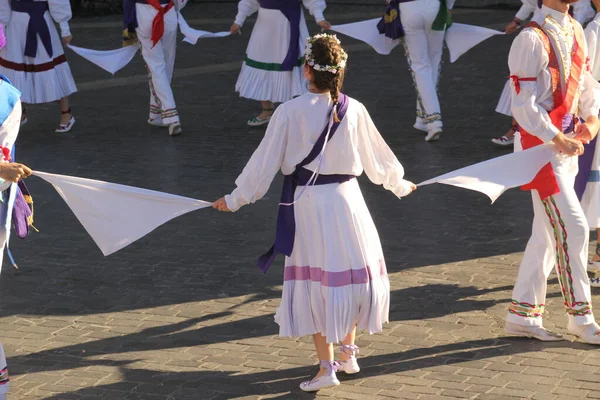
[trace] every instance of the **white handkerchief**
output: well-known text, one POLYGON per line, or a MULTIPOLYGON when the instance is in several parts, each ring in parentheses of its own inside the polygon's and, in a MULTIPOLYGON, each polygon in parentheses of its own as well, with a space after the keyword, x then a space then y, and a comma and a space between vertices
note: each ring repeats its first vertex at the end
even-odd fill
POLYGON ((394 40, 384 35, 379 33, 377 26, 381 18, 376 18, 374 19, 352 23, 331 26, 331 30, 351 37, 369 44, 378 53, 384 55, 389 55, 394 48, 400 43, 399 39, 394 40))
POLYGON ((133 45, 113 50, 106 50, 106 51, 87 49, 74 46, 68 45, 69 48, 82 57, 95 64, 113 75, 128 64, 133 58, 138 50, 138 46, 133 45))
POLYGON ((417 187, 437 183, 446 184, 480 192, 487 195, 494 202, 506 190, 524 185, 531 182, 541 169, 554 158, 559 156, 553 143, 548 143, 527 150, 509 154, 479 163, 448 173, 421 183, 417 187))
POLYGON ((94 180, 35 171, 34 174, 53 185, 56 190, 65 201, 105 256, 109 255, 127 246, 151 232, 161 225, 179 216, 198 209, 210 207, 213 203, 151 190, 94 180))
POLYGON ((187 23, 181 14, 178 14, 178 18, 179 26, 180 30, 184 37, 183 41, 192 44, 196 44, 199 39, 208 38, 216 38, 230 36, 230 32, 220 32, 214 33, 206 31, 193 29, 187 23))
POLYGON ((445 40, 450 53, 450 62, 453 63, 461 56, 476 45, 495 35, 503 35, 505 32, 497 31, 492 29, 476 26, 457 23, 453 23, 446 33, 445 40))

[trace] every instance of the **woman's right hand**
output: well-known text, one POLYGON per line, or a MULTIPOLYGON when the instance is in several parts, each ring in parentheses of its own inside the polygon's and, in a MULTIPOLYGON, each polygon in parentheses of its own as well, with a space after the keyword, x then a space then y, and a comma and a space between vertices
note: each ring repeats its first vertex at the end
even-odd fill
POLYGON ((230 34, 233 35, 240 33, 241 29, 241 26, 235 23, 231 26, 230 30, 230 34))
POLYGON ((505 28, 505 33, 508 34, 512 34, 516 32, 519 28, 519 26, 516 21, 517 20, 512 20, 505 28))

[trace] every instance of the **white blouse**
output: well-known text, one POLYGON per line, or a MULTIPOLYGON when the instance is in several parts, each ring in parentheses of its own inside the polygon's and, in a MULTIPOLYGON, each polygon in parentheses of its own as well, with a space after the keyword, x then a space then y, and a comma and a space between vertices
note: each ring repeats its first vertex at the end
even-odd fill
MULTIPOLYGON (((519 81, 520 91, 518 95, 514 83, 511 90, 512 113, 517 122, 528 132, 547 142, 551 141, 560 131, 552 124, 548 112, 554 108, 551 83, 551 75, 548 67, 549 57, 538 34, 531 29, 524 29, 514 40, 509 55, 510 75, 520 78, 536 78, 536 81, 519 81)), ((569 17, 565 14, 544 6, 535 14, 532 20, 536 22, 546 30, 552 38, 558 38, 557 57, 560 65, 564 83, 564 76, 570 74, 571 54, 574 41, 574 31, 583 29, 580 24, 576 22, 571 25, 569 17)), ((598 115, 600 107, 600 86, 586 70, 582 75, 579 89, 580 93, 579 101, 574 104, 571 111, 585 120, 592 115, 598 115)), ((588 57, 587 46, 584 40, 584 58, 588 57)))
POLYGON ((600 44, 599 40, 600 32, 600 12, 595 17, 587 26, 585 30, 586 40, 588 49, 588 53, 590 70, 592 76, 595 80, 600 81, 600 54, 598 54, 598 47, 600 44))
MULTIPOLYGON (((238 5, 238 13, 235 19, 235 23, 240 26, 242 26, 247 18, 254 13, 257 12, 260 7, 258 0, 241 0, 238 5)), ((325 20, 323 12, 326 8, 325 0, 302 0, 303 5, 308 9, 310 13, 315 19, 318 22, 325 20)))
POLYGON ((531 14, 536 13, 534 12, 538 10, 537 4, 537 0, 522 0, 522 5, 515 16, 515 18, 517 18, 522 21, 528 19, 531 14))
MULTIPOLYGON (((296 166, 308 155, 327 124, 332 103, 329 93, 319 94, 308 93, 283 104, 277 108, 269 124, 263 140, 236 181, 237 188, 225 198, 228 208, 234 211, 247 204, 255 202, 263 197, 268 190, 275 176, 280 169, 285 176, 293 173, 296 166)), ((401 198, 411 193, 411 183, 403 179, 404 169, 375 126, 364 106, 354 99, 349 99, 348 109, 335 134, 327 144, 319 170, 319 174, 348 174, 359 176, 364 171, 373 183, 381 185, 401 198)), ((319 166, 319 157, 305 167, 313 172, 319 166)))
MULTIPOLYGON (((64 37, 71 35, 69 23, 72 17, 72 12, 69 0, 48 0, 49 12, 53 20, 60 25, 61 32, 61 36, 64 37)), ((0 24, 6 26, 10 23, 12 11, 9 0, 0 0, 0 24)))

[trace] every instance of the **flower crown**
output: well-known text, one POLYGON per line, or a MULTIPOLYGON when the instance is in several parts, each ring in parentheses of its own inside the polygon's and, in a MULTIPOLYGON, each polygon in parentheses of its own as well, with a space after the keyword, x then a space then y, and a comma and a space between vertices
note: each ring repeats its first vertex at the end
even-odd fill
POLYGON ((314 56, 312 52, 312 46, 318 39, 325 38, 329 38, 333 39, 336 43, 341 45, 341 42, 337 39, 336 35, 332 35, 324 33, 322 34, 318 34, 308 38, 305 49, 305 62, 315 70, 318 71, 324 71, 329 72, 333 74, 337 74, 339 70, 345 69, 348 57, 347 53, 342 49, 341 52, 342 58, 338 65, 322 65, 315 62, 314 56))

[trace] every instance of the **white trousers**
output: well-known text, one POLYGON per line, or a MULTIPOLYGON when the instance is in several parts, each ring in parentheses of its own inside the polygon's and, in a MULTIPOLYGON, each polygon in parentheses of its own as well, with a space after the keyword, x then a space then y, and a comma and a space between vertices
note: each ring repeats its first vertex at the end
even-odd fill
POLYGON ((7 364, 5 355, 3 347, 0 342, 0 400, 5 400, 7 399, 6 395, 9 391, 10 387, 8 372, 7 364))
POLYGON ((151 39, 152 33, 152 23, 157 11, 150 5, 137 3, 136 7, 138 26, 136 31, 142 50, 142 54, 147 66, 149 79, 150 97, 150 119, 167 124, 179 122, 179 117, 171 87, 176 51, 176 43, 178 22, 176 9, 172 8, 164 17, 164 33, 162 38, 154 47, 151 39))
POLYGON ((587 270, 587 264, 589 233, 588 223, 574 189, 574 180, 578 170, 577 157, 570 157, 563 160, 553 162, 553 167, 561 192, 542 201, 537 191, 532 191, 534 217, 531 237, 528 243, 521 263, 508 312, 507 321, 515 324, 527 326, 542 326, 542 316, 545 305, 548 277, 555 266, 566 311, 571 322, 577 325, 585 325, 594 322, 591 303, 591 293, 587 270))
POLYGON ((426 126, 428 131, 442 129, 442 121, 440 105, 437 93, 437 86, 440 75, 441 62, 445 32, 432 30, 432 25, 440 9, 440 0, 417 0, 412 2, 400 3, 401 20, 405 33, 404 43, 407 57, 417 92, 417 124, 426 126))

